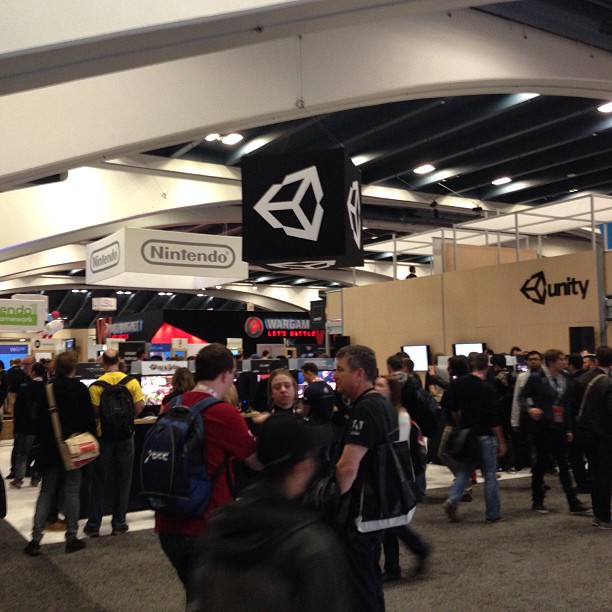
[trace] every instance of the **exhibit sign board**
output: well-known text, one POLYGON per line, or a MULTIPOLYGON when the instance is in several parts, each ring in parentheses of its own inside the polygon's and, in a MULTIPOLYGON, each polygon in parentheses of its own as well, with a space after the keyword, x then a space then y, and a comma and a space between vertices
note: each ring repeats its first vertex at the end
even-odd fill
POLYGON ((342 148, 328 150, 280 155, 252 155, 242 159, 243 219, 243 247, 245 260, 252 263, 269 264, 275 268, 292 269, 356 266, 363 265, 360 173, 342 148))
POLYGON ((86 279, 87 284, 176 290, 199 289, 214 284, 225 284, 248 278, 248 265, 242 261, 242 242, 240 238, 234 237, 130 228, 123 228, 117 232, 87 246, 86 279))
POLYGON ((45 301, 33 299, 0 299, 0 331, 31 332, 35 332, 42 331, 47 321, 47 310, 45 301))

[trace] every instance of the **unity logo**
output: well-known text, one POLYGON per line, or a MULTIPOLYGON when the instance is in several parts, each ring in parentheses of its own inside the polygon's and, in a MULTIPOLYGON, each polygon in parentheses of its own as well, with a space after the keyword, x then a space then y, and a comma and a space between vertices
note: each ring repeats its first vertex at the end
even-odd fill
POLYGON ((551 283, 547 283, 544 273, 545 272, 541 271, 534 274, 524 282, 521 291, 526 298, 537 304, 544 305, 547 298, 563 297, 567 296, 578 295, 584 300, 588 289, 589 280, 580 281, 573 277, 566 277, 566 281, 551 283))
POLYGON ((346 203, 350 226, 354 242, 357 247, 361 249, 361 232, 362 228, 361 221, 361 202, 359 185, 359 181, 353 181, 351 185, 346 203))
POLYGON ((286 175, 281 183, 272 185, 253 207, 273 229, 283 229, 286 235, 306 240, 317 241, 319 236, 324 210, 321 204, 324 194, 316 166, 311 166, 299 171, 286 175), (314 198, 314 208, 307 213, 305 209, 308 201, 312 204, 314 198), (293 225, 288 225, 282 222, 282 218, 293 221, 293 225), (286 197, 291 194, 290 198, 286 197))

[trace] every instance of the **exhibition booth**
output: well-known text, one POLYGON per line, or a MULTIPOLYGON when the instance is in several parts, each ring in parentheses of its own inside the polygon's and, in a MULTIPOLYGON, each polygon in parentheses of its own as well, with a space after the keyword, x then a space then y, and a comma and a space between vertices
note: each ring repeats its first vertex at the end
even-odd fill
POLYGON ((427 345, 432 353, 451 355, 453 343, 484 343, 496 352, 508 352, 512 346, 542 350, 555 347, 567 352, 593 347, 606 342, 606 296, 612 288, 610 253, 593 250, 559 257, 529 259, 512 263, 465 268, 424 277, 344 289, 328 293, 327 305, 328 319, 355 343, 365 344, 374 348, 380 360, 400 350, 403 345, 427 345))

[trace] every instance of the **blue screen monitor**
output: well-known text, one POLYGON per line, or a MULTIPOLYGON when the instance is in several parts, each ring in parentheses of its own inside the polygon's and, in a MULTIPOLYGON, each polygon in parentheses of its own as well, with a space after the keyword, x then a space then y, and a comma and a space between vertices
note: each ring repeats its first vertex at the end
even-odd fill
POLYGON ((0 359, 3 361, 5 369, 8 370, 10 366, 10 359, 20 358, 22 359, 29 354, 29 346, 24 343, 20 344, 16 344, 12 345, 6 344, 4 345, 0 345, 0 359))

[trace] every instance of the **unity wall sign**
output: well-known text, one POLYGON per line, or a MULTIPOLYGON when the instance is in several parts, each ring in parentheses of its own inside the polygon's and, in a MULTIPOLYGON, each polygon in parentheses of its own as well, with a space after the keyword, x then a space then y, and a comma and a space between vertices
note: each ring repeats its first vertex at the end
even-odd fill
POLYGON ((544 305, 547 299, 552 298, 571 296, 580 296, 583 301, 586 297, 589 285, 589 280, 579 280, 574 277, 568 277, 563 281, 559 281, 551 283, 547 282, 544 272, 541 271, 534 274, 524 282, 520 290, 526 298, 537 304, 544 305))

